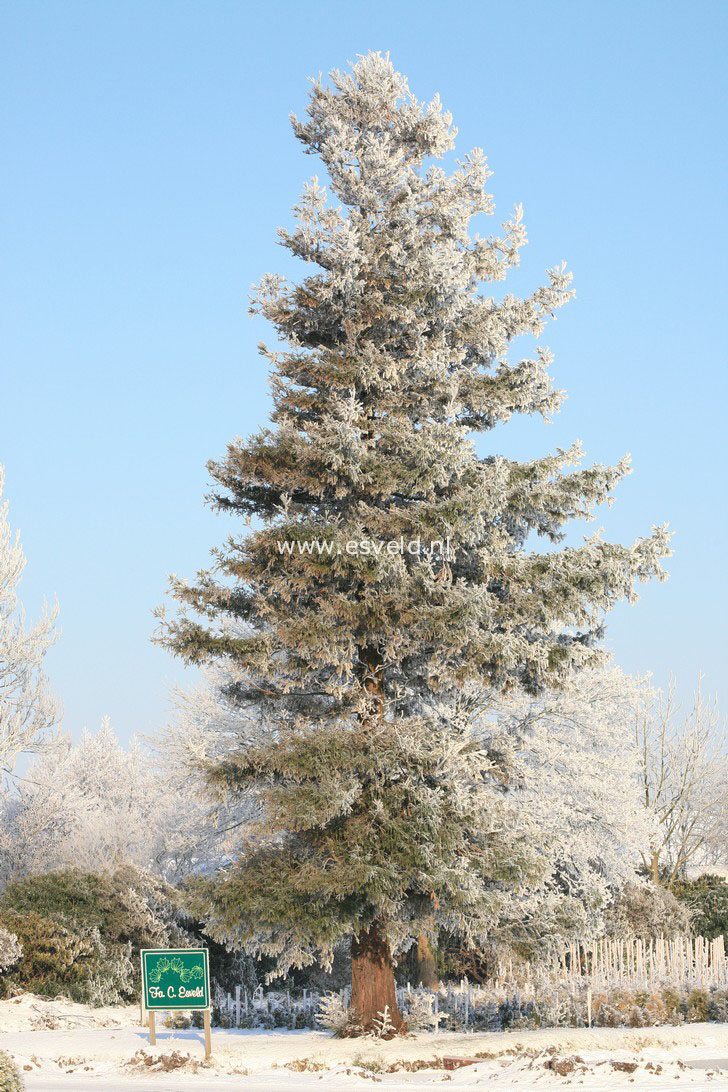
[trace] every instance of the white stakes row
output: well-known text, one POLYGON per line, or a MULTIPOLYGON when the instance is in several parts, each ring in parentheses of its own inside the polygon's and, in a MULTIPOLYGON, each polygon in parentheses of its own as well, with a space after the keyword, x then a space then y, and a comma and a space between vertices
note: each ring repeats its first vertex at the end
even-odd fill
MULTIPOLYGON (((633 938, 615 938, 575 942, 566 947, 545 975, 553 983, 588 982, 593 988, 626 987, 648 987, 658 984, 692 987, 720 987, 728 984, 728 970, 723 936, 711 940, 701 937, 677 936, 669 939, 664 937, 646 941, 633 938)), ((544 967, 533 968, 526 964, 516 971, 510 963, 500 966, 493 985, 503 986, 516 982, 523 985, 535 977, 544 978, 544 967)))
MULTIPOLYGON (((432 997, 432 1011, 436 1028, 438 1015, 453 1014, 465 1028, 471 1023, 475 1010, 504 997, 511 997, 519 1003, 538 998, 540 987, 564 985, 574 994, 586 990, 588 1019, 591 1024, 591 996, 594 991, 618 988, 646 988, 662 986, 693 988, 728 987, 728 963, 722 936, 711 941, 701 937, 678 936, 647 941, 625 938, 592 940, 569 944, 550 965, 501 964, 492 981, 482 985, 473 984, 465 977, 457 984, 445 984, 438 990, 416 990, 432 997)), ((315 1026, 315 1015, 326 992, 304 989, 301 996, 291 997, 291 990, 266 992, 261 985, 252 992, 239 985, 233 994, 215 990, 214 1005, 237 1028, 247 1019, 280 1010, 285 1016, 285 1026, 295 1028, 298 1021, 306 1026, 315 1026)), ((414 987, 409 983, 404 987, 397 987, 397 1003, 404 1008, 414 987)), ((339 991, 345 1007, 350 1003, 349 987, 339 991)))

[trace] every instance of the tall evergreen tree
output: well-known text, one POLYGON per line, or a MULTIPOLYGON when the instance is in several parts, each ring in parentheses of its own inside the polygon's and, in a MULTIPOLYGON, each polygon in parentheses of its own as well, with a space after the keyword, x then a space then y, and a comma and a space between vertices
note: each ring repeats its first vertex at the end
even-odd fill
POLYGON ((634 582, 658 575, 668 546, 664 527, 624 548, 591 536, 581 547, 535 549, 532 533, 558 545, 568 520, 588 516, 628 471, 628 463, 577 469, 578 447, 526 463, 477 453, 471 434, 490 430, 516 413, 551 415, 561 403, 549 377, 550 353, 540 348, 532 359, 509 360, 509 347, 519 335, 540 335, 549 316, 573 295, 564 266, 548 270, 548 283, 526 298, 488 296, 481 285, 503 280, 527 238, 518 207, 499 238, 468 234, 472 217, 493 212, 485 155, 476 148, 449 173, 434 163, 453 149, 455 132, 439 101, 421 105, 386 57, 370 53, 346 72, 313 84, 306 120, 292 119, 295 135, 325 164, 336 206, 315 177, 303 190, 294 231, 279 231, 283 245, 314 268, 298 285, 269 274, 259 284, 252 309, 272 322, 284 347, 260 349, 271 365, 273 427, 229 446, 225 458, 211 464, 214 507, 245 519, 244 528, 215 553, 215 566, 192 583, 172 581, 182 611, 164 624, 162 640, 192 664, 223 657, 236 665, 231 695, 241 710, 240 728, 226 757, 208 764, 207 774, 222 792, 258 794, 259 818, 236 865, 207 892, 210 927, 219 935, 278 957, 280 970, 328 957, 341 938, 352 937, 352 1006, 360 1027, 369 1028, 387 1005, 394 1028, 401 1026, 393 988, 392 958, 417 937, 443 927, 472 939, 486 935, 508 896, 538 876, 537 858, 509 826, 505 776, 474 729, 477 690, 557 688, 578 669, 599 661, 603 614, 619 599, 635 599, 634 582))

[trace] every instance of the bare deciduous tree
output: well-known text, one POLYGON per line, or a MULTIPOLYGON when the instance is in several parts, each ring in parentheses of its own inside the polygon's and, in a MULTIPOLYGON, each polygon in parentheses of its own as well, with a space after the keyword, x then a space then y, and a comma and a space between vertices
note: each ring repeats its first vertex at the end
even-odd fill
POLYGON ((720 853, 728 767, 725 750, 725 725, 721 721, 716 699, 707 699, 703 694, 701 677, 698 681, 691 710, 683 714, 676 699, 675 681, 671 680, 666 694, 657 693, 652 702, 646 702, 636 719, 636 739, 641 758, 640 778, 645 806, 651 809, 657 818, 656 836, 642 859, 656 884, 662 882, 670 886, 692 866, 714 863, 720 853))
MULTIPOLYGON (((20 754, 40 749, 47 740, 49 731, 59 720, 60 708, 50 689, 43 667, 45 654, 55 639, 56 608, 46 610, 34 627, 26 628, 24 612, 18 603, 17 588, 26 564, 18 532, 12 534, 8 519, 8 501, 0 504, 0 777, 12 774, 20 754)), ((3 491, 4 473, 0 466, 0 498, 3 491)))

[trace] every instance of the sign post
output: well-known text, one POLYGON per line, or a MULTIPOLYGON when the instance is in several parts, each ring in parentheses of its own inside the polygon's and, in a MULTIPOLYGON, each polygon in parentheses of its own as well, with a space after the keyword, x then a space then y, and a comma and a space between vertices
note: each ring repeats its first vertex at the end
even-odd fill
POLYGON ((203 1017, 206 1060, 211 1056, 209 957, 207 949, 149 949, 141 951, 142 989, 142 1005, 148 1016, 150 1045, 156 1045, 155 1011, 160 1010, 203 1010, 203 1017))

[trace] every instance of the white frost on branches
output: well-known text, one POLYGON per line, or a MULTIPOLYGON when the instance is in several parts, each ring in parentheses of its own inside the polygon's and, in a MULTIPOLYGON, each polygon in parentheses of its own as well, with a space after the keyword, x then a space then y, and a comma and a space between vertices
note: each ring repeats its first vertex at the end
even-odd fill
POLYGON ((655 815, 657 825, 643 859, 655 882, 671 883, 686 875, 688 869, 726 863, 726 801, 728 797, 728 757, 726 753, 726 724, 721 719, 716 701, 705 698, 699 678, 690 712, 682 713, 677 703, 675 682, 671 680, 666 694, 653 693, 651 701, 644 704, 636 721, 636 742, 640 757, 640 779, 644 805, 655 815))
MULTIPOLYGON (((8 519, 8 505, 6 501, 0 504, 0 770, 6 777, 13 774, 18 757, 23 753, 38 750, 47 741, 48 733, 58 722, 60 714, 59 706, 51 691, 43 669, 44 656, 55 638, 54 628, 58 608, 45 608, 43 616, 34 626, 27 628, 24 611, 18 604, 17 589, 26 564, 18 531, 13 536, 8 519)), ((4 473, 0 466, 0 499, 3 491, 4 473)))
POLYGON ((38 757, 12 795, 8 795, 0 808, 0 886, 25 874, 73 866, 90 871, 106 871, 129 863, 172 881, 194 871, 212 870, 229 860, 229 834, 224 828, 239 825, 239 813, 202 801, 207 794, 203 772, 194 764, 216 734, 209 726, 219 705, 211 688, 202 688, 180 699, 182 714, 165 736, 153 740, 151 749, 135 737, 126 748, 119 743, 107 717, 96 734, 85 730, 77 744, 66 733, 59 738, 53 751, 38 757))
POLYGON ((639 784, 639 756, 634 745, 634 720, 648 687, 647 680, 626 675, 617 668, 578 673, 559 694, 532 701, 522 695, 509 699, 499 717, 499 727, 516 741, 516 757, 524 784, 517 794, 523 801, 523 809, 548 843, 561 889, 591 902, 605 900, 608 889, 618 888, 631 881, 640 862, 640 850, 654 830, 654 822, 642 805, 639 784))
POLYGON ((210 782, 209 775, 216 764, 234 754, 242 739, 251 739, 261 730, 260 717, 249 713, 236 701, 236 691, 246 677, 230 659, 204 668, 200 684, 189 690, 176 690, 174 696, 175 714, 154 743, 159 764, 167 779, 194 800, 197 811, 193 830, 179 832, 179 845, 175 846, 173 835, 167 853, 177 861, 177 874, 182 875, 190 872, 211 873, 234 860, 243 834, 257 812, 255 793, 250 790, 238 793, 216 789, 210 782))
POLYGON ((523 695, 509 696, 498 709, 489 709, 485 730, 491 732, 490 746, 504 749, 510 779, 508 794, 517 808, 518 820, 546 860, 546 881, 542 888, 515 900, 524 922, 532 913, 535 921, 550 913, 558 913, 562 922, 568 905, 576 930, 599 928, 601 913, 615 892, 635 881, 644 846, 655 836, 655 818, 642 804, 639 782, 639 755, 634 742, 634 723, 639 710, 652 693, 647 680, 629 676, 616 668, 579 672, 560 693, 533 700, 523 695))
POLYGON ((5 972, 19 961, 22 955, 22 949, 17 936, 0 927, 0 973, 5 972))
POLYGON ((164 791, 160 794, 145 766, 143 755, 135 740, 128 751, 119 745, 107 718, 96 734, 85 731, 78 745, 65 733, 52 752, 38 757, 15 793, 7 799, 3 824, 6 830, 6 845, 0 849, 0 874, 6 882, 28 873, 73 866, 91 871, 110 869, 129 862, 149 869, 160 848, 158 818, 164 811, 164 791))
POLYGON ((189 794, 181 794, 178 786, 167 779, 153 754, 134 738, 127 749, 118 742, 107 717, 96 734, 85 731, 77 744, 65 734, 51 753, 39 756, 14 794, 6 798, 2 823, 6 836, 0 844, 0 881, 8 882, 25 874, 72 866, 91 871, 111 870, 130 863, 155 874, 173 877, 177 871, 178 858, 202 813, 189 794))

